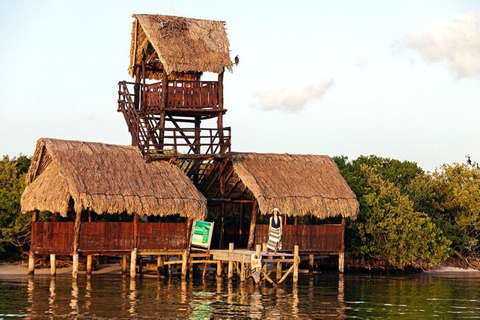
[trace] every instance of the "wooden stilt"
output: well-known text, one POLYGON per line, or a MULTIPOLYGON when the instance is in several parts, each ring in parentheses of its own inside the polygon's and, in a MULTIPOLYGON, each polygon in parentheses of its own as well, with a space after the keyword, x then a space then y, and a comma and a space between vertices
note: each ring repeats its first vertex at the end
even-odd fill
POLYGON ((299 258, 300 260, 299 253, 299 249, 298 245, 295 245, 294 248, 294 257, 293 268, 294 266, 293 273, 293 282, 295 285, 298 281, 298 274, 299 258))
POLYGON ((189 260, 190 260, 189 263, 189 278, 193 278, 194 268, 193 259, 190 255, 189 260))
POLYGON ((188 252, 189 251, 185 250, 182 255, 182 267, 181 271, 182 277, 186 277, 187 273, 188 257, 188 252))
POLYGON ((257 201, 254 201, 254 202, 252 205, 251 220, 247 247, 250 251, 253 248, 255 231, 256 223, 257 211, 258 205, 257 201))
POLYGON ((126 274, 127 272, 127 255, 123 255, 122 258, 122 274, 126 274))
MULTIPOLYGON (((31 247, 29 254, 28 271, 28 275, 34 275, 35 269, 35 255, 31 247)), ((34 210, 32 213, 32 219, 31 217, 32 225, 32 231, 34 227, 35 226, 35 222, 37 222, 38 218, 38 214, 39 214, 38 210, 34 210)), ((29 246, 32 247, 32 244, 29 246)))
POLYGON ((217 263, 217 277, 222 277, 223 270, 223 266, 222 261, 218 260, 217 263))
MULTIPOLYGON (((232 279, 233 277, 233 261, 229 259, 228 264, 228 279, 232 279)), ((234 243, 229 243, 229 252, 232 253, 233 253, 234 249, 234 243)))
POLYGON ((130 268, 130 276, 131 278, 135 278, 136 276, 136 267, 137 253, 137 249, 133 249, 131 253, 130 268))
POLYGON ((339 271, 340 273, 344 273, 344 252, 340 252, 342 253, 339 253, 339 261, 338 259, 339 271))
POLYGON ((278 261, 276 267, 276 278, 277 282, 281 279, 282 275, 282 262, 278 261))
POLYGON ((50 254, 50 270, 51 276, 56 276, 56 258, 55 254, 50 254))
POLYGON ((243 260, 240 264, 240 281, 243 282, 246 280, 246 273, 245 264, 243 260))
POLYGON ((74 253, 72 257, 73 263, 72 276, 75 280, 76 279, 78 278, 79 262, 79 255, 78 253, 74 253))
POLYGON ((80 238, 81 216, 81 211, 77 211, 76 213, 74 226, 73 233, 73 259, 72 257, 73 262, 72 277, 77 280, 78 274, 79 257, 78 253, 80 238))
POLYGON ((92 273, 93 256, 91 255, 87 255, 87 259, 86 272, 87 275, 91 275, 92 273))
POLYGON ((339 272, 342 273, 344 272, 344 236, 346 225, 346 219, 342 217, 342 228, 341 251, 339 254, 339 272))
POLYGON ((28 275, 34 275, 35 265, 35 255, 32 250, 31 252, 30 250, 29 254, 28 271, 28 275))
POLYGON ((314 269, 314 254, 309 254, 309 273, 312 273, 314 269))

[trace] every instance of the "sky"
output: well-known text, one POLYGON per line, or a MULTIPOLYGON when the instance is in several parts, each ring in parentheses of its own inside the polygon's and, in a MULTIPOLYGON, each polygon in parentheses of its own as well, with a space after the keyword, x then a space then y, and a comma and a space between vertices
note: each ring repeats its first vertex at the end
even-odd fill
POLYGON ((44 1, 0 0, 0 155, 33 155, 37 139, 44 137, 128 145, 131 141, 123 116, 116 112, 118 81, 131 79, 128 74, 131 26, 133 13, 162 14, 226 21, 232 59, 238 54, 240 64, 224 77, 225 125, 232 127, 232 151, 341 155, 354 159, 361 155, 374 155, 415 162, 429 172, 445 163, 464 162, 467 154, 475 161, 480 161, 480 1, 474 0, 336 1, 167 1, 44 1))

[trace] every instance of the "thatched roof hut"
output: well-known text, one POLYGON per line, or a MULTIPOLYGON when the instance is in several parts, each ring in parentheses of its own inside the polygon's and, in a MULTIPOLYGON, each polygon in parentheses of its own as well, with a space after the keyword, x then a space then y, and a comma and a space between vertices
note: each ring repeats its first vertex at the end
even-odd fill
POLYGON ((141 65, 143 58, 151 68, 146 69, 146 78, 153 79, 161 79, 163 70, 169 75, 176 73, 197 73, 206 72, 221 73, 225 67, 231 70, 232 62, 229 56, 229 43, 225 29, 225 22, 187 18, 174 16, 161 15, 133 14, 134 18, 130 54, 129 74, 134 77, 134 65, 141 65))
MULTIPOLYGON (((256 199, 262 214, 269 214, 275 206, 283 213, 292 216, 303 216, 312 215, 321 219, 340 216, 355 219, 359 209, 359 205, 354 194, 341 175, 336 165, 330 157, 322 155, 261 154, 253 153, 233 153, 231 159, 225 170, 227 179, 225 188, 231 198, 245 198, 256 199)), ((204 193, 208 198, 218 193, 218 185, 212 184, 211 190, 206 190, 204 193)))
POLYGON ((27 177, 27 186, 21 200, 22 213, 35 210, 57 212, 64 216, 72 209, 76 211, 91 210, 97 213, 119 213, 123 212, 163 216, 179 213, 178 214, 196 219, 203 219, 206 213, 206 200, 178 167, 166 162, 158 162, 146 163, 137 147, 112 145, 97 143, 48 139, 39 139, 27 177), (71 209, 71 199, 74 205, 71 209))

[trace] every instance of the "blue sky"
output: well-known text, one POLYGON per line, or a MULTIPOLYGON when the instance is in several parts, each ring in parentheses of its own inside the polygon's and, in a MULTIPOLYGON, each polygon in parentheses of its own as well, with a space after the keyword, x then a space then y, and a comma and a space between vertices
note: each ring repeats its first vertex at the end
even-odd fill
POLYGON ((116 112, 117 82, 127 79, 132 13, 157 13, 226 21, 232 57, 239 54, 240 64, 225 79, 226 125, 232 127, 232 150, 237 151, 345 155, 352 159, 358 156, 371 154, 416 162, 426 170, 432 170, 444 163, 463 162, 467 153, 476 161, 480 160, 480 11, 480 1, 189 1, 0 1, 0 98, 0 153, 12 156, 33 153, 37 139, 43 137, 128 144, 131 140, 122 116, 116 112))

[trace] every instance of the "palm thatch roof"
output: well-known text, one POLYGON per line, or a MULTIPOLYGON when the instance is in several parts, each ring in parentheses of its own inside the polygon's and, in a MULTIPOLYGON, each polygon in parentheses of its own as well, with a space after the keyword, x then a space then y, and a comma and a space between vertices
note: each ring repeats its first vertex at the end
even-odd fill
POLYGON ((66 217, 68 210, 74 209, 77 213, 83 210, 91 210, 97 213, 119 213, 123 212, 163 216, 179 213, 178 214, 196 219, 203 219, 206 213, 206 200, 177 166, 164 162, 145 163, 137 147, 110 145, 98 143, 49 139, 39 139, 27 177, 27 185, 21 200, 22 213, 35 210, 57 212, 66 217), (70 208, 72 199, 74 207, 70 208))
MULTIPOLYGON (((337 166, 330 157, 322 155, 261 154, 253 153, 232 153, 231 160, 225 170, 225 174, 228 178, 225 187, 230 198, 256 198, 262 214, 269 214, 276 206, 282 213, 292 216, 305 216, 312 215, 321 219, 338 216, 355 219, 359 209, 359 205, 354 194, 341 175, 337 166)), ((204 191, 204 195, 208 198, 218 194, 218 185, 212 183, 212 189, 204 191)))
POLYGON ((157 61, 159 65, 156 70, 146 69, 146 77, 152 79, 161 79, 163 68, 169 76, 171 73, 208 72, 221 73, 225 67, 231 70, 232 62, 229 56, 229 43, 225 29, 225 22, 187 18, 174 16, 161 15, 133 14, 134 18, 130 54, 130 60, 129 75, 134 76, 134 66, 141 64, 144 55, 147 63, 151 64, 157 61))

